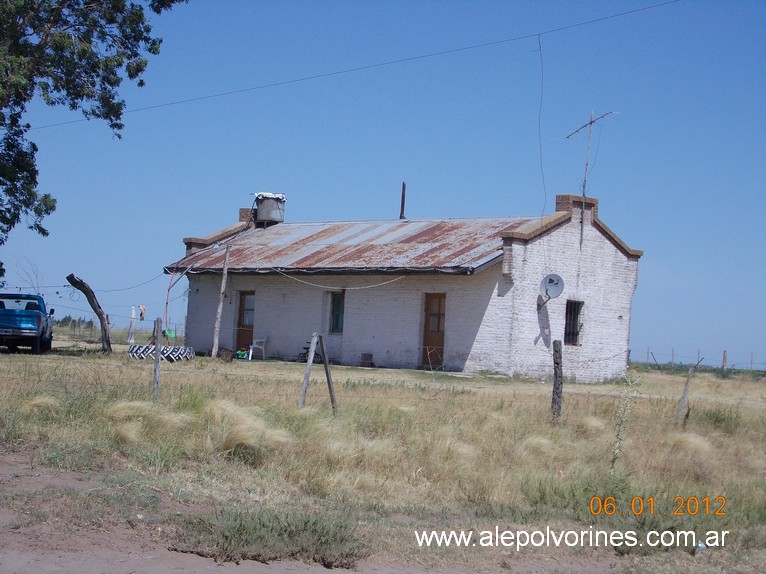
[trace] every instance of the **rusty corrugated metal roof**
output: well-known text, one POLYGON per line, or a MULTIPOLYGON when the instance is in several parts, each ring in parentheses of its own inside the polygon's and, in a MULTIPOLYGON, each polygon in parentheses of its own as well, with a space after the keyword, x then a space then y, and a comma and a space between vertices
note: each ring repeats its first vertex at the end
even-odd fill
POLYGON ((429 272, 472 273, 502 257, 502 233, 520 231, 534 223, 533 218, 486 219, 407 220, 303 223, 281 223, 265 228, 249 228, 221 241, 217 248, 211 246, 191 254, 166 268, 166 272, 180 272, 192 266, 190 273, 221 273, 224 264, 225 246, 229 246, 229 272, 392 272, 429 272))

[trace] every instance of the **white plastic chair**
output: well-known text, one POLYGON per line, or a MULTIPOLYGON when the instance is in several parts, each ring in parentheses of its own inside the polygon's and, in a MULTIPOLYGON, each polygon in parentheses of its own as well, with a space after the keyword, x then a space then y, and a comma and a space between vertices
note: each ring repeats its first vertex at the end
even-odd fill
POLYGON ((254 339, 252 343, 249 347, 248 360, 252 360, 254 351, 257 349, 261 351, 262 359, 265 360, 266 358, 266 346, 267 338, 262 339, 254 339))

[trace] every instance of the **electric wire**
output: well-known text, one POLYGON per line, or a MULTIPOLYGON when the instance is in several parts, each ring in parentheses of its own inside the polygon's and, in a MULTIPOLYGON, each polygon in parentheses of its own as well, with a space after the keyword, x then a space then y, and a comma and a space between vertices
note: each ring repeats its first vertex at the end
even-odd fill
POLYGON ((106 293, 113 292, 120 292, 134 289, 143 286, 156 280, 165 274, 161 273, 149 280, 134 286, 130 287, 115 289, 94 289, 94 292, 102 292, 106 293))
MULTIPOLYGON (((555 34, 569 30, 635 14, 641 12, 661 8, 681 0, 668 0, 668 1, 585 21, 504 39, 438 51, 391 60, 328 72, 315 74, 287 80, 267 83, 256 86, 168 102, 132 109, 125 110, 124 114, 141 112, 190 103, 256 91, 327 78, 406 63, 421 60, 511 43, 532 38, 555 34)), ((85 117, 80 119, 61 122, 30 128, 30 131, 89 121, 85 117)))
POLYGON ((276 268, 271 268, 271 270, 290 279, 308 286, 330 290, 337 290, 341 289, 348 290, 359 290, 375 288, 390 284, 405 278, 403 275, 380 283, 366 286, 348 287, 330 286, 319 284, 309 282, 288 274, 276 268))
MULTIPOLYGON (((544 96, 544 64, 542 48, 541 35, 537 35, 540 66, 540 93, 538 115, 538 138, 539 160, 541 177, 544 199, 540 217, 540 224, 541 228, 547 205, 547 188, 545 178, 544 160, 542 138, 542 119, 544 96)), ((550 270, 548 266, 547 251, 547 235, 542 235, 541 240, 543 255, 543 265, 544 275, 547 275, 550 270)))

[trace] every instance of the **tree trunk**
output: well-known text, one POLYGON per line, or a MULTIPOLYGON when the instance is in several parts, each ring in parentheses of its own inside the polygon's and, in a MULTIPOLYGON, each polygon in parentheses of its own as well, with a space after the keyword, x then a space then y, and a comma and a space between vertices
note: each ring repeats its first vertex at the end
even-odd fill
POLYGON ((106 315, 98 302, 94 293, 88 284, 73 274, 69 274, 66 278, 69 283, 75 288, 84 293, 91 307, 98 317, 101 325, 102 343, 102 351, 105 353, 111 353, 112 351, 110 340, 109 327, 108 320, 106 315))
POLYGON ((555 340, 553 343, 554 378, 551 408, 554 422, 557 422, 560 416, 562 403, 563 391, 563 379, 562 356, 562 346, 560 340, 555 340))

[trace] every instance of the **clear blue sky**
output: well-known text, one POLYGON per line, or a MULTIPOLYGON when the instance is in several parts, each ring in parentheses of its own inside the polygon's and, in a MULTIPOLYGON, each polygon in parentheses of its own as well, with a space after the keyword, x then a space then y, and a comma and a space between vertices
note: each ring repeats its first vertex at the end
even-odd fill
MULTIPOLYGON (((131 305, 146 304, 148 319, 163 316, 169 276, 160 275, 163 267, 184 255, 183 237, 209 234, 236 221, 238 208, 251 205, 254 191, 285 192, 287 221, 398 218, 401 182, 407 181, 407 216, 413 218, 516 216, 551 213, 555 194, 581 192, 588 134, 565 138, 593 115, 616 112, 598 123, 593 133, 588 194, 599 199, 601 218, 631 247, 644 250, 634 302, 631 344, 635 358, 644 359, 649 346, 659 361, 696 361, 698 349, 708 362, 719 362, 727 349, 730 365, 766 367, 766 208, 766 1, 681 1, 650 8, 653 0, 597 1, 227 1, 193 0, 153 20, 156 33, 164 38, 161 54, 149 63, 146 88, 124 87, 128 108, 122 140, 115 139, 104 122, 81 121, 78 113, 33 104, 28 115, 39 150, 40 188, 58 198, 58 210, 48 220, 48 239, 17 227, 0 251, 10 287, 39 285, 59 315, 93 316, 85 299, 65 286, 65 276, 72 272, 95 288, 103 306, 117 324, 127 325, 131 305)), ((171 290, 170 323, 184 323, 186 281, 171 290)))

